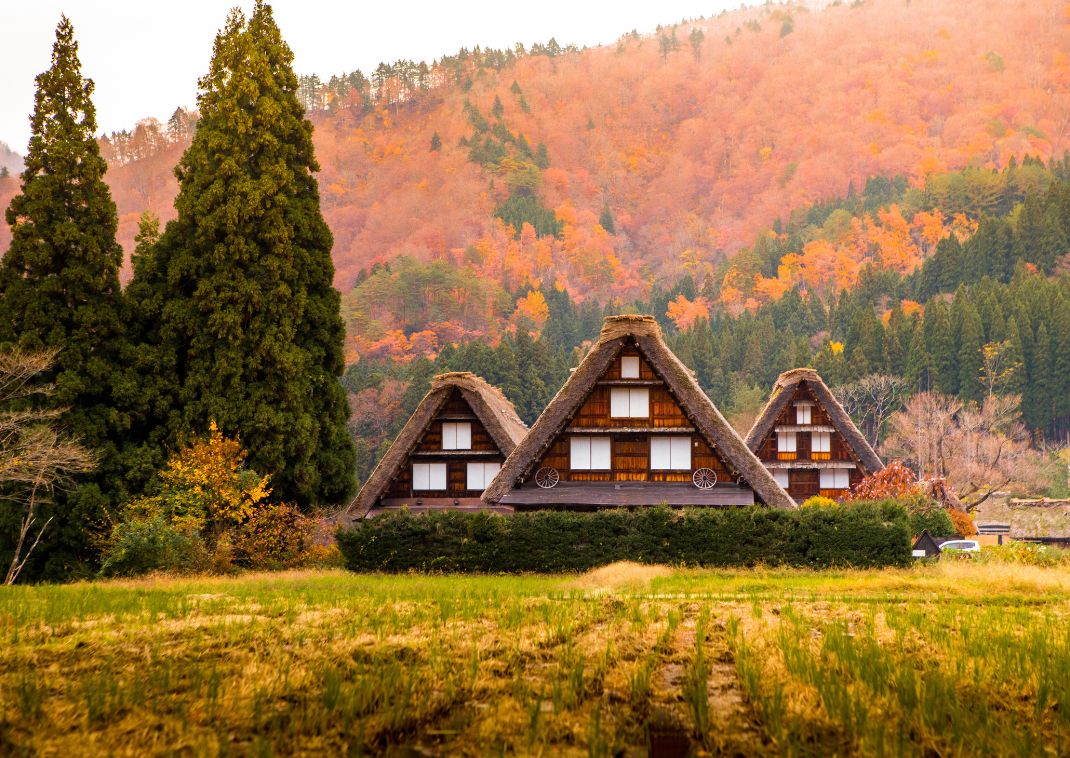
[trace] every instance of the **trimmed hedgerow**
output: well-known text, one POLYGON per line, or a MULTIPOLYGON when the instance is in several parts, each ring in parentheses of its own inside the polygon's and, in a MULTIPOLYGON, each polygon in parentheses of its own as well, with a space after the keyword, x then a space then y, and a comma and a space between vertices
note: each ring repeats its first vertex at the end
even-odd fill
POLYGON ((910 528, 907 511, 895 502, 843 505, 831 508, 786 511, 757 507, 733 509, 687 509, 675 511, 666 507, 590 512, 542 511, 504 516, 489 513, 435 512, 412 514, 404 511, 381 515, 337 532, 337 542, 349 568, 356 571, 531 572, 578 572, 620 560, 702 566, 746 566, 763 565, 823 568, 838 566, 865 567, 903 566, 910 563, 910 528))

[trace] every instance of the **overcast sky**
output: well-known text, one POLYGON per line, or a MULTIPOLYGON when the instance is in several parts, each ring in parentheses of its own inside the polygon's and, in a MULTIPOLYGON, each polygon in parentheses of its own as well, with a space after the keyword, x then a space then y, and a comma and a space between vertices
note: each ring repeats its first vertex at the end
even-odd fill
MULTIPOLYGON (((214 36, 235 4, 249 12, 253 0, 64 0, 21 0, 0 10, 0 140, 24 154, 29 135, 28 118, 33 106, 34 76, 48 68, 55 27, 61 13, 67 13, 74 25, 84 74, 95 81, 95 101, 100 129, 107 132, 130 127, 140 118, 152 116, 165 120, 177 106, 195 106, 197 78, 206 71, 214 36)), ((528 45, 555 37, 560 44, 591 45, 611 42, 630 30, 651 31, 657 26, 741 6, 741 0, 550 0, 514 4, 500 0, 463 0, 459 2, 331 2, 327 0, 275 0, 273 7, 284 36, 294 51, 296 72, 327 76, 359 68, 368 73, 381 61, 404 58, 430 60, 476 44, 500 48, 521 41, 528 45)))

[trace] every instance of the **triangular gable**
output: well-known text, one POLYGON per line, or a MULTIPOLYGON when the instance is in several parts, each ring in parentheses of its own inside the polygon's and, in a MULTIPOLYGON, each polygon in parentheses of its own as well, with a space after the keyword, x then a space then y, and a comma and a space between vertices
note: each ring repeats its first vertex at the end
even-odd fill
POLYGON ((798 368, 781 374, 766 405, 756 420, 746 438, 746 444, 751 451, 757 452, 773 433, 777 420, 803 387, 817 404, 823 408, 833 427, 842 438, 850 456, 855 461, 864 477, 884 469, 884 464, 831 391, 814 369, 798 368))
POLYGON ((483 493, 484 502, 497 503, 509 493, 517 482, 531 478, 535 466, 591 395, 602 378, 624 348, 632 343, 656 373, 697 431, 717 453, 721 460, 749 486, 760 500, 770 506, 788 509, 796 507, 793 501, 749 449, 698 385, 693 374, 665 345, 656 321, 650 316, 617 316, 606 318, 600 337, 549 404, 525 438, 509 456, 498 475, 483 493))
POLYGON ((481 378, 468 372, 454 372, 436 376, 432 380, 431 390, 426 394, 346 511, 355 518, 363 518, 387 490, 394 479, 405 465, 436 417, 443 409, 455 391, 460 393, 463 399, 497 446, 503 456, 508 456, 527 432, 527 428, 516 414, 514 406, 501 392, 481 378))

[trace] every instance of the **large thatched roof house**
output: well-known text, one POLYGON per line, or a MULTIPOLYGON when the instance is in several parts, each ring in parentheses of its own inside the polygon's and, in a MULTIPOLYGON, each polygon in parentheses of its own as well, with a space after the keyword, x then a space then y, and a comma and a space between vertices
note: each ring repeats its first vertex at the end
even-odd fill
POLYGON ((773 474, 779 484, 798 502, 816 494, 840 499, 861 479, 884 468, 884 464, 816 371, 810 368, 798 368, 780 374, 769 400, 746 437, 746 444, 773 474))
POLYGON ((782 509, 796 506, 699 387, 692 372, 667 348, 655 319, 648 316, 617 316, 607 318, 597 341, 510 456, 482 497, 489 504, 511 506, 514 510, 544 508, 596 508, 666 504, 673 506, 730 506, 760 503, 782 509))
POLYGON ((501 392, 480 377, 468 372, 455 372, 434 376, 430 389, 347 510, 348 517, 361 518, 382 509, 406 507, 416 510, 445 507, 484 507, 479 495, 497 473, 502 463, 527 433, 527 428, 517 415, 513 405, 501 392))

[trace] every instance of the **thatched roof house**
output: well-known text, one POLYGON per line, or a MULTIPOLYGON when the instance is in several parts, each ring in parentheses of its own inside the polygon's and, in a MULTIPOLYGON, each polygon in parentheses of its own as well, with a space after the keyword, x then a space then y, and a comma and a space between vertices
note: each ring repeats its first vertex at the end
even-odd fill
POLYGON ((527 427, 519 418, 513 405, 500 390, 471 372, 453 372, 435 376, 427 393, 347 510, 346 516, 363 518, 375 509, 407 506, 414 509, 458 506, 482 507, 480 496, 503 462, 527 433, 527 427))
POLYGON ((774 386, 771 396, 746 438, 747 448, 756 453, 780 484, 798 501, 817 494, 835 498, 842 497, 861 479, 884 468, 884 464, 814 368, 798 368, 782 373, 774 386))
POLYGON ((1012 539, 1016 540, 1052 543, 1063 545, 1070 544, 1070 499, 1011 499, 1008 504, 1010 530, 1009 534, 1012 539))
POLYGON ((779 509, 796 507, 697 384, 694 374, 668 348, 653 317, 635 315, 606 317, 600 336, 483 494, 484 502, 522 508, 596 508, 617 506, 670 505, 730 506, 759 502, 779 509))

